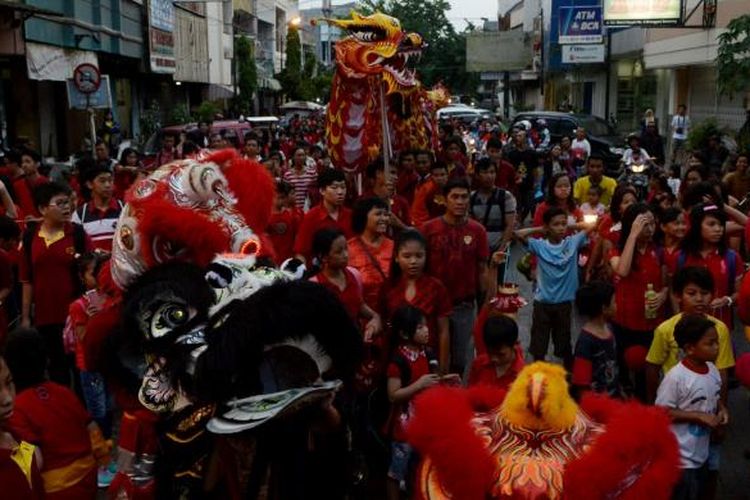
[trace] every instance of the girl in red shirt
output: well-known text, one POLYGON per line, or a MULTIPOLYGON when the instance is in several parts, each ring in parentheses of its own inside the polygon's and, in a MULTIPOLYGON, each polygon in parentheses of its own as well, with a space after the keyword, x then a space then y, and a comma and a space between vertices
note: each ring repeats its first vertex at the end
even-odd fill
POLYGON ((447 373, 449 366, 450 345, 449 328, 449 317, 452 312, 452 304, 447 289, 439 280, 425 274, 427 246, 425 238, 417 230, 409 229, 400 233, 395 245, 389 280, 383 291, 382 306, 386 318, 390 318, 400 306, 407 304, 419 308, 425 316, 430 334, 429 343, 436 351, 441 373, 447 373))
POLYGON ((622 221, 622 233, 617 247, 612 250, 609 261, 614 273, 615 297, 617 309, 613 322, 622 386, 631 386, 630 376, 632 370, 634 378, 634 394, 645 402, 646 397, 645 376, 642 364, 653 339, 653 331, 663 319, 663 306, 668 297, 668 289, 662 254, 653 241, 656 224, 654 216, 649 207, 643 203, 638 203, 626 209, 622 221), (645 296, 650 284, 656 293, 653 299, 646 301, 645 296), (629 362, 629 367, 625 362, 626 356, 629 362))
POLYGON ((535 211, 533 219, 533 226, 538 227, 544 225, 543 220, 544 213, 551 207, 559 207, 567 212, 569 225, 572 225, 583 220, 583 215, 581 211, 574 200, 571 179, 567 172, 560 172, 553 175, 549 181, 547 188, 547 195, 544 201, 538 205, 535 211))
POLYGON ((381 317, 364 302, 361 276, 358 271, 348 266, 349 261, 346 238, 343 232, 336 228, 323 228, 314 234, 312 247, 314 256, 319 270, 309 281, 318 282, 337 296, 353 321, 358 324, 360 317, 367 321, 364 328, 364 340, 368 343, 382 330, 381 317))
POLYGON ((690 213, 690 227, 682 243, 675 269, 687 266, 707 267, 713 278, 714 282, 713 299, 710 305, 712 310, 711 315, 723 321, 731 330, 733 326, 733 312, 732 307, 736 300, 738 290, 744 269, 744 263, 741 257, 733 250, 728 247, 728 239, 726 233, 726 225, 727 217, 724 211, 716 205, 709 203, 703 203, 694 207, 690 213))
POLYGON ((608 257, 613 247, 617 246, 621 232, 622 225, 621 223, 622 215, 629 206, 637 202, 636 192, 632 186, 624 185, 617 187, 613 195, 609 209, 609 213, 604 215, 599 222, 597 230, 598 235, 587 269, 587 281, 598 279, 610 280, 611 276, 611 268, 608 262, 608 257))

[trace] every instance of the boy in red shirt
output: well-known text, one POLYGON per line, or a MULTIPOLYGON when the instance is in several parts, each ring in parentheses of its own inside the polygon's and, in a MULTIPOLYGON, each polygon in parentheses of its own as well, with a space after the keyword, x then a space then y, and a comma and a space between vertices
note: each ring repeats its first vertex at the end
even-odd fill
POLYGON ((280 265, 288 259, 294 257, 294 242, 304 215, 296 206, 294 202, 294 189, 292 184, 282 180, 276 181, 276 197, 271 215, 266 231, 272 243, 276 256, 276 264, 280 265))
POLYGON ((351 210, 344 206, 346 195, 346 179, 343 171, 332 169, 326 169, 318 175, 317 183, 322 199, 321 204, 313 208, 305 215, 295 239, 294 252, 299 259, 310 264, 313 237, 318 230, 326 228, 337 228, 343 232, 347 239, 353 236, 351 224, 351 210))
POLYGON ((413 225, 418 226, 432 218, 441 216, 446 212, 445 199, 442 191, 448 180, 448 167, 443 163, 435 163, 431 165, 430 176, 422 183, 416 189, 410 213, 413 225))
POLYGON ((69 367, 63 350, 62 333, 68 311, 68 306, 78 295, 75 267, 75 253, 81 254, 93 249, 91 241, 80 226, 75 226, 70 223, 71 212, 70 189, 57 183, 46 183, 36 188, 34 192, 36 206, 42 215, 42 223, 28 225, 23 238, 23 247, 19 270, 19 277, 22 284, 22 302, 21 325, 27 327, 34 325, 47 343, 47 352, 50 359, 49 373, 51 379, 66 386, 70 380, 69 367))
POLYGON ((485 323, 483 330, 483 338, 486 349, 486 353, 479 355, 472 363, 469 374, 468 385, 488 385, 498 387, 507 390, 516 378, 525 365, 522 351, 518 342, 518 326, 512 318, 504 315, 490 317, 485 323))
POLYGON ((109 458, 110 445, 104 441, 98 426, 92 420, 74 393, 66 387, 45 380, 45 369, 47 362, 44 341, 34 329, 17 329, 9 335, 6 351, 7 361, 18 391, 14 411, 10 419, 10 427, 16 435, 40 448, 43 460, 42 477, 47 499, 92 499, 96 497, 97 486, 96 479, 97 457, 106 462, 109 458))
POLYGON ((38 465, 40 461, 41 455, 38 448, 29 443, 20 440, 10 431, 9 422, 13 415, 16 394, 14 381, 8 366, 0 351, 0 482, 3 492, 3 498, 9 500, 40 500, 44 498, 44 490, 38 465))

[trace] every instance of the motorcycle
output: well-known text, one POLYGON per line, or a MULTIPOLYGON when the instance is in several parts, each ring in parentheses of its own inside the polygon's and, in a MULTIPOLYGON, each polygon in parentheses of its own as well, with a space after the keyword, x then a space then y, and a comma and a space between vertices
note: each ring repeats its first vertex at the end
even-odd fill
POLYGON ((651 157, 650 157, 641 150, 637 153, 629 155, 627 158, 622 160, 622 172, 618 179, 618 183, 627 183, 635 188, 639 200, 645 200, 648 194, 650 177, 655 171, 656 165, 651 157))

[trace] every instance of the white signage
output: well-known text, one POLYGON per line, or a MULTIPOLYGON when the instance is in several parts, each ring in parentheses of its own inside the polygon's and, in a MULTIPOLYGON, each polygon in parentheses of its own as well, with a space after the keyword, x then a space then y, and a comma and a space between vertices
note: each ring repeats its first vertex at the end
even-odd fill
POLYGON ((596 45, 562 45, 562 64, 568 64, 602 63, 605 59, 605 51, 603 43, 596 45))

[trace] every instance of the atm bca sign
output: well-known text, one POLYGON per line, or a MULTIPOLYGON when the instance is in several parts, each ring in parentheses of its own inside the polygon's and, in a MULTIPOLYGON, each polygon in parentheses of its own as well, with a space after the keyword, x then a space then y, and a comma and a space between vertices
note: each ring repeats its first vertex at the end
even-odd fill
POLYGON ((604 45, 600 44, 601 45, 562 45, 562 63, 567 64, 602 63, 605 59, 605 54, 604 45))

